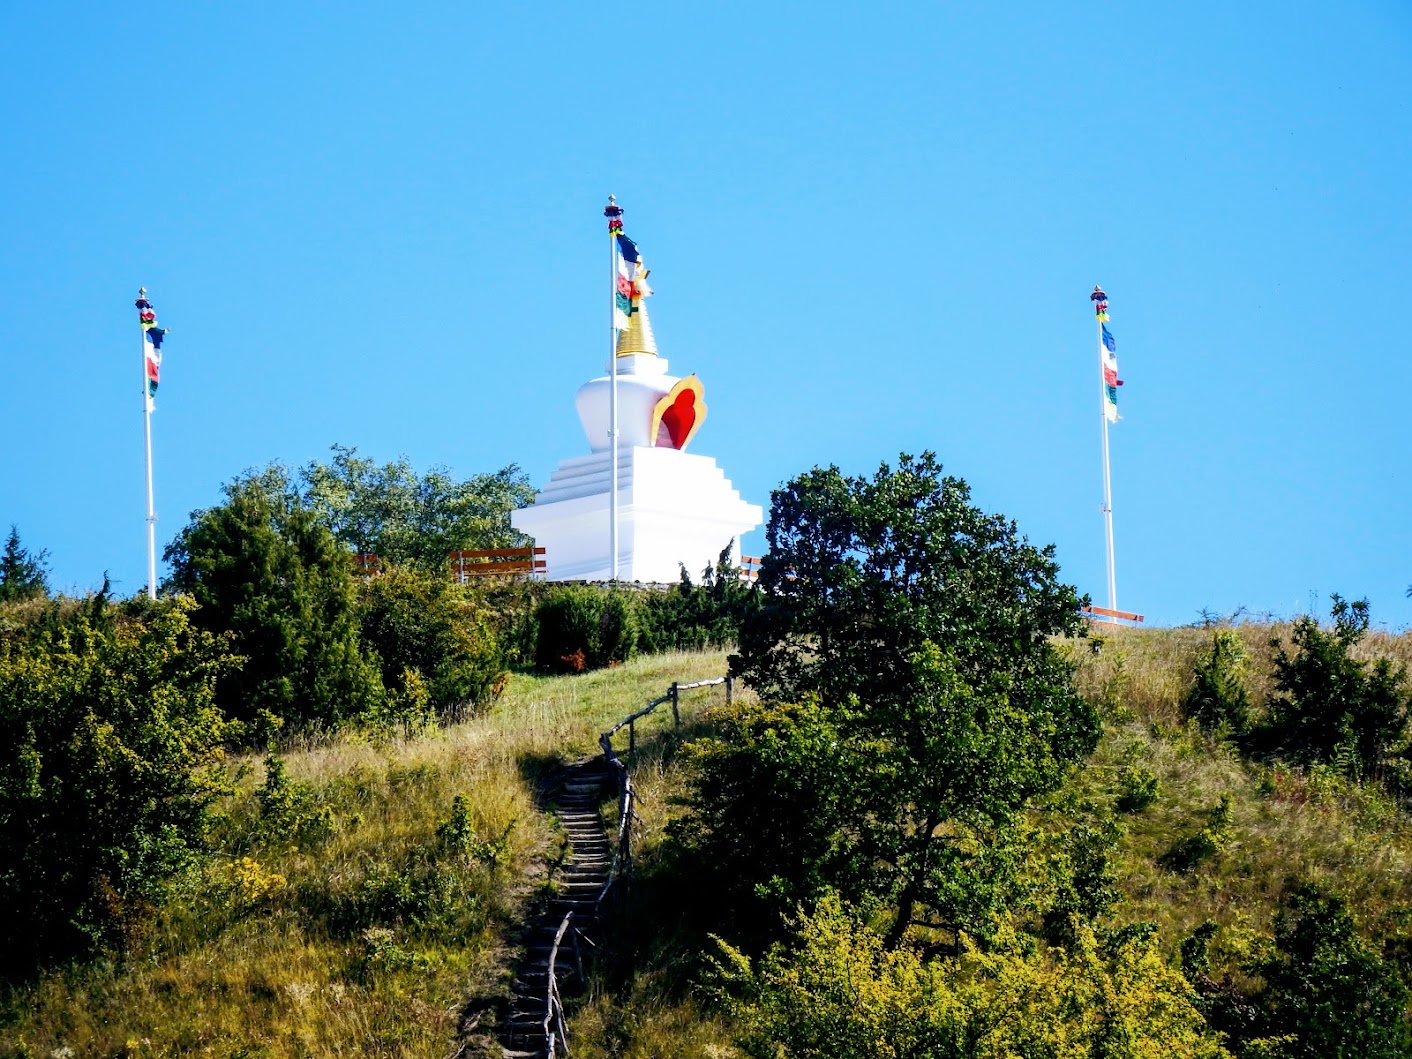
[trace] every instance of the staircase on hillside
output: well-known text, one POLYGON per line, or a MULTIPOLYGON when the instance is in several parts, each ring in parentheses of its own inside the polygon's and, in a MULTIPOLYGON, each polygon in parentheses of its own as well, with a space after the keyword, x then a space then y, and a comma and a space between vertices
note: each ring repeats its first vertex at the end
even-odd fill
MULTIPOLYGON (((550 956, 567 914, 574 913, 561 937, 555 970, 560 990, 569 985, 576 991, 584 988, 583 964, 588 955, 583 940, 595 940, 597 900, 610 875, 611 851, 597 808, 609 775, 602 756, 564 767, 551 803, 569 840, 569 850, 555 878, 557 892, 544 912, 528 927, 524 940, 524 953, 512 983, 508 1007, 497 1034, 506 1059, 546 1059, 548 1042, 546 1019, 551 1031, 562 1028, 562 1013, 548 1008, 550 956)), ((555 1056, 566 1054, 561 1046, 555 1056)))

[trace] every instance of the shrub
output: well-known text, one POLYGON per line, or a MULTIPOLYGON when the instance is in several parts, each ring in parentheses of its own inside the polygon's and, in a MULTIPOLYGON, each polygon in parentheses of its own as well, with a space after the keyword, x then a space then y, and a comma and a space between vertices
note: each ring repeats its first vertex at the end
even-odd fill
POLYGON ((1367 600, 1349 602, 1334 594, 1332 610, 1333 628, 1325 632, 1311 617, 1298 620, 1291 636, 1296 653, 1289 653, 1282 642, 1275 638, 1274 681, 1278 693, 1272 697, 1262 740, 1306 763, 1342 759, 1355 776, 1378 775, 1386 758, 1405 736, 1407 711, 1406 672, 1402 666, 1394 670, 1389 659, 1380 659, 1370 667, 1352 657, 1351 650, 1365 636, 1369 623, 1367 600))
POLYGON ((1160 792, 1160 785, 1157 776, 1144 766, 1134 764, 1126 767, 1120 776, 1118 796, 1116 806, 1121 813, 1134 814, 1141 812, 1156 801, 1160 792))
POLYGON ((679 583, 664 591, 647 591, 640 597, 640 617, 642 649, 654 652, 725 647, 737 643, 742 622, 758 607, 760 597, 754 586, 743 582, 732 558, 733 543, 721 551, 715 566, 703 570, 701 584, 694 584, 684 565, 679 583))
POLYGON ((282 757, 272 754, 265 759, 266 774, 264 782, 255 792, 260 811, 258 831, 267 844, 276 845, 288 844, 301 846, 320 843, 332 836, 337 827, 332 808, 321 804, 314 790, 310 785, 293 781, 288 777, 282 757))
POLYGON ((1047 956, 1024 945, 1011 933, 1002 933, 985 953, 967 946, 957 960, 925 960, 908 948, 892 950, 832 895, 800 923, 797 950, 776 947, 755 965, 739 951, 721 943, 714 987, 736 1015, 746 1051, 761 1058, 786 1054, 796 1059, 874 1059, 879 1056, 926 1056, 932 1059, 1010 1059, 1015 1056, 1062 1056, 1074 1059, 1230 1059, 1195 1007, 1190 986, 1162 961, 1154 941, 1128 941, 1105 954, 1089 927, 1076 927, 1073 951, 1047 956))
POLYGON ((1218 854, 1225 846, 1229 838, 1231 797, 1223 794, 1219 804, 1209 812, 1206 825, 1197 833, 1178 840, 1162 858, 1162 863, 1171 870, 1180 873, 1186 873, 1218 854))
POLYGON ((1307 885, 1294 890, 1276 917, 1273 950, 1246 968, 1264 980, 1266 989, 1256 998, 1261 1017, 1260 1037, 1286 1039, 1283 1049, 1275 1053, 1292 1059, 1326 1059, 1337 1055, 1361 1059, 1403 1059, 1412 1053, 1412 1028, 1408 1019, 1409 993, 1392 966, 1375 955, 1361 939, 1344 900, 1307 885))
POLYGON ((133 940, 164 895, 166 882, 204 851, 210 803, 226 788, 213 769, 232 729, 214 705, 216 681, 235 665, 222 639, 194 629, 187 600, 140 606, 140 617, 116 608, 100 596, 74 609, 51 604, 43 620, 24 635, 0 638, 0 975, 28 973, 42 959, 58 960, 74 952, 102 945, 122 946, 133 940))
MULTIPOLYGON (((490 700, 492 687, 503 668, 503 660, 486 609, 474 588, 455 584, 444 577, 396 568, 359 586, 358 620, 364 644, 376 654, 384 686, 395 693, 408 691, 408 672, 420 674, 429 707, 439 714, 462 712, 464 707, 483 708, 490 700)), ((419 718, 407 716, 393 718, 415 723, 419 718)))
POLYGON ((1245 668, 1248 657, 1237 632, 1222 629, 1214 632, 1209 655, 1199 657, 1194 670, 1195 681, 1182 703, 1183 713, 1207 731, 1223 729, 1238 735, 1245 731, 1249 722, 1250 703, 1245 681, 1245 668))
POLYGON ((535 659, 538 667, 548 672, 576 672, 580 668, 594 669, 628 660, 636 653, 639 638, 636 601, 632 591, 585 585, 554 586, 546 592, 536 611, 537 633, 535 659))

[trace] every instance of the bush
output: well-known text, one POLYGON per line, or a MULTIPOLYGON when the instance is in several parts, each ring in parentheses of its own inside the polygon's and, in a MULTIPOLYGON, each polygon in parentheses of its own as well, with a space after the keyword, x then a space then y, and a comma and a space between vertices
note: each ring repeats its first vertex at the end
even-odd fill
POLYGON ((1217 630, 1213 635, 1210 653, 1199 658, 1194 669, 1195 682, 1182 703, 1183 714, 1208 731, 1225 730, 1237 735, 1243 734, 1248 726, 1250 705, 1245 682, 1245 668, 1248 657, 1237 633, 1231 630, 1217 630))
POLYGON ((548 672, 576 672, 583 668, 596 669, 628 660, 636 653, 639 637, 636 599, 631 591, 584 585, 554 586, 546 592, 536 611, 537 635, 535 653, 536 666, 548 672))
POLYGON ((640 598, 641 648, 646 651, 693 650, 731 646, 737 642, 743 620, 758 607, 759 594, 752 585, 743 582, 732 558, 733 545, 726 545, 714 566, 703 571, 701 584, 694 584, 684 566, 679 583, 664 591, 647 591, 640 598))
POLYGON ((100 596, 75 608, 52 604, 39 623, 21 635, 0 639, 0 974, 25 974, 39 963, 103 945, 122 947, 134 940, 164 895, 166 882, 204 851, 209 804, 225 788, 213 769, 231 729, 214 705, 216 681, 235 666, 221 639, 193 628, 190 602, 178 601, 119 610, 100 596))
POLYGON ((1332 607, 1333 629, 1323 631, 1311 617, 1298 620, 1291 637, 1297 653, 1288 653, 1280 640, 1275 638, 1274 681, 1277 691, 1270 703, 1268 720, 1260 735, 1262 740, 1306 763, 1342 760, 1355 776, 1379 776, 1386 760, 1405 736, 1407 715, 1406 670, 1401 667, 1394 670, 1390 661, 1382 658, 1370 667, 1352 657, 1351 650, 1365 636, 1369 623, 1367 600, 1349 603, 1334 594, 1332 607))
POLYGON ((1127 767, 1120 776, 1120 787, 1116 807, 1122 813, 1133 814, 1141 812, 1156 801, 1160 792, 1159 780, 1150 770, 1140 765, 1133 764, 1127 767))
MULTIPOLYGON (((425 686, 428 707, 443 715, 486 706, 498 675, 503 671, 503 659, 486 611, 474 588, 455 584, 443 576, 434 576, 414 571, 393 569, 360 585, 358 620, 364 644, 376 654, 384 686, 408 701, 408 673, 419 674, 425 686)), ((414 722, 419 718, 404 715, 393 719, 414 722)))
POLYGON ((1200 864, 1216 856, 1225 846, 1229 838, 1231 797, 1223 794, 1220 801, 1208 814, 1206 826, 1196 833, 1178 840, 1162 858, 1163 865, 1173 871, 1186 874, 1200 864))
POLYGON ((1366 1059, 1403 1059, 1412 1053, 1412 1029, 1408 1017, 1409 993, 1391 966, 1376 956, 1358 935, 1355 922, 1342 899, 1306 885, 1294 891, 1276 918, 1273 951, 1246 967, 1265 981, 1265 989, 1256 999, 1261 1015, 1260 1035, 1265 1038, 1288 1038, 1282 1050, 1275 1053, 1290 1059, 1327 1059, 1338 1055, 1366 1059))
POLYGON ((910 949, 887 950, 880 938, 831 895, 801 922, 797 951, 776 947, 756 964, 724 943, 716 962, 716 990, 727 1002, 741 1027, 742 1043, 751 1056, 802 1059, 874 1059, 879 1056, 926 1056, 930 1059, 1009 1059, 1016 1056, 1062 1056, 1077 1059, 1230 1059, 1194 1005, 1191 989, 1176 971, 1164 965, 1153 941, 1128 941, 1105 954, 1089 927, 1076 927, 1074 949, 1047 957, 1005 932, 987 952, 968 947, 956 960, 925 960, 910 949))

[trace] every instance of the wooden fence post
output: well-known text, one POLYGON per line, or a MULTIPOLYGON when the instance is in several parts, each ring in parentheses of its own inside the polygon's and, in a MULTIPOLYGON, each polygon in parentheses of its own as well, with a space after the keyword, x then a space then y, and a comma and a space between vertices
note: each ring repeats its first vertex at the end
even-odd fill
POLYGON ((678 683, 674 681, 670 689, 671 703, 674 720, 674 725, 679 728, 680 726, 679 703, 679 696, 678 683))
POLYGON ((726 701, 728 706, 732 705, 733 701, 733 676, 728 674, 725 679, 726 697, 726 701))

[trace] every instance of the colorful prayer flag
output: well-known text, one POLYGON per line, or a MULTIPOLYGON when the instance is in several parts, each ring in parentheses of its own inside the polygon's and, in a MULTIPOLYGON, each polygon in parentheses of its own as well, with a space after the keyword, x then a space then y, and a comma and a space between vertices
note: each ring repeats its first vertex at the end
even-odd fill
POLYGON ((604 212, 610 217, 609 230, 616 249, 616 273, 613 316, 615 328, 622 330, 628 326, 631 316, 640 310, 642 298, 652 293, 646 282, 648 272, 643 264, 640 252, 635 242, 622 233, 621 208, 614 205, 604 212))
POLYGON ((1106 325, 1101 326, 1102 341, 1105 348, 1110 352, 1115 352, 1116 348, 1113 336, 1106 325))
POLYGON ((142 330, 146 385, 146 394, 149 404, 157 391, 160 379, 160 369, 162 360, 161 345, 168 330, 158 326, 154 306, 144 297, 139 297, 135 303, 139 313, 139 320, 142 330))

